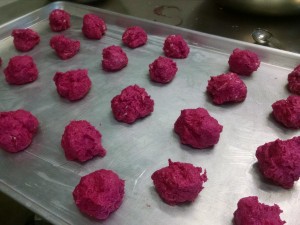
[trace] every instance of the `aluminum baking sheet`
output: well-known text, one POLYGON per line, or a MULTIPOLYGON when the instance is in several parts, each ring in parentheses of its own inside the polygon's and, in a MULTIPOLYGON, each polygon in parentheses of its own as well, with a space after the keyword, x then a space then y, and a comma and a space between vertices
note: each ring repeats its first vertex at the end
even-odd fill
POLYGON ((110 225, 161 225, 170 224, 230 225, 238 199, 246 196, 257 195, 261 202, 268 204, 278 203, 284 212, 280 215, 290 225, 298 225, 300 217, 300 182, 295 183, 294 189, 286 190, 266 182, 257 171, 255 152, 258 146, 278 138, 287 139, 300 134, 298 130, 287 130, 274 121, 270 115, 272 103, 289 95, 286 87, 288 74, 300 60, 299 55, 287 52, 254 45, 122 15, 82 5, 60 2, 56 2, 1 26, 0 51, 4 68, 12 56, 22 54, 14 49, 10 35, 13 28, 31 27, 41 34, 41 43, 27 54, 33 56, 39 70, 39 79, 33 83, 20 86, 11 86, 6 83, 2 74, 0 82, 0 111, 7 111, 21 108, 31 111, 40 121, 39 131, 31 146, 23 152, 11 154, 0 150, 0 189, 54 224, 90 225, 99 223, 81 214, 73 202, 72 192, 82 176, 101 168, 115 170, 126 183, 126 195, 120 208, 105 221, 100 223, 110 225), (169 206, 160 199, 154 188, 150 175, 158 169, 166 166, 169 158, 175 161, 189 162, 206 169, 209 179, 200 195, 193 203, 179 206, 169 206), (210 76, 225 73, 228 69, 227 61, 232 50, 237 47, 256 51, 263 62, 258 70, 250 77, 242 77, 248 88, 248 96, 244 103, 221 106, 213 105, 205 92, 207 82, 210 76), (173 125, 182 109, 204 107, 224 126, 219 143, 209 150, 196 150, 180 144, 177 136, 173 131, 173 125), (107 150, 107 155, 103 158, 96 158, 83 164, 66 160, 60 144, 61 137, 65 127, 70 120, 88 119, 103 135, 103 145, 107 150), (127 86, 137 84, 145 88, 155 101, 155 109, 151 115, 130 125, 117 122, 113 117, 110 106, 111 99, 127 86), (180 33, 189 43, 191 50, 188 58, 175 60, 179 69, 175 78, 170 84, 161 85, 150 82, 148 75, 148 65, 163 53, 162 46, 166 35, 180 33), (111 73, 104 72, 100 66, 102 49, 111 45, 122 45, 121 36, 125 28, 133 25, 142 26, 148 33, 149 40, 147 45, 133 50, 122 46, 129 59, 129 65, 119 72, 111 73), (81 49, 78 55, 68 60, 60 60, 49 46, 49 40, 55 33, 51 32, 48 25, 48 15, 55 7, 67 10, 71 15, 72 28, 62 33, 81 42, 81 49), (91 91, 83 100, 72 103, 59 97, 52 80, 55 72, 78 68, 87 68, 93 84, 91 91), (86 40, 81 33, 82 16, 87 13, 94 13, 105 19, 109 29, 101 40, 86 40))

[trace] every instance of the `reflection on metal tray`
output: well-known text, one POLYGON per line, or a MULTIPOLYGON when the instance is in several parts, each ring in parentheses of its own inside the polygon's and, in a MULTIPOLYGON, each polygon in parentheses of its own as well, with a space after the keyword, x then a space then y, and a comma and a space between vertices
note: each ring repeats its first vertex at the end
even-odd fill
POLYGON ((175 27, 133 18, 86 6, 69 3, 53 3, 2 26, 0 37, 0 50, 4 67, 8 62, 9 58, 18 54, 12 45, 11 30, 18 27, 31 27, 41 34, 41 43, 28 53, 34 58, 40 72, 38 80, 33 83, 21 86, 8 86, 2 77, 0 84, 0 110, 5 111, 23 108, 32 112, 40 120, 40 129, 31 146, 23 152, 16 154, 0 153, 0 190, 9 195, 55 224, 90 225, 99 223, 81 214, 76 207, 72 198, 72 191, 79 181, 80 177, 101 168, 111 169, 117 172, 122 179, 126 180, 126 193, 123 205, 102 224, 112 225, 119 224, 125 225, 150 224, 162 225, 167 223, 177 225, 187 224, 218 225, 232 225, 232 216, 239 198, 251 195, 257 195, 261 201, 270 204, 277 203, 284 211, 282 217, 290 225, 298 225, 300 204, 299 197, 300 186, 299 181, 292 190, 284 190, 264 181, 257 172, 255 155, 256 147, 277 138, 287 139, 299 134, 298 130, 287 130, 275 122, 270 116, 272 102, 290 95, 286 89, 287 75, 299 61, 299 55, 175 27), (166 166, 169 158, 175 161, 189 162, 206 169, 209 179, 200 195, 193 204, 172 207, 162 202, 155 191, 150 176, 157 169, 166 166), (258 71, 250 77, 242 78, 248 87, 248 96, 244 103, 232 105, 214 106, 204 92, 210 76, 225 73, 228 69, 227 63, 230 52, 236 47, 254 50, 263 61, 258 71), (178 138, 173 131, 173 125, 183 108, 205 107, 224 127, 219 143, 214 148, 206 150, 195 150, 179 144, 178 138), (104 158, 96 158, 83 164, 67 161, 60 146, 60 139, 65 126, 73 119, 86 119, 99 129, 103 136, 103 144, 108 152, 104 158), (114 120, 110 107, 110 100, 124 88, 133 84, 137 84, 146 89, 155 102, 155 110, 150 116, 130 125, 125 125, 114 120), (180 33, 189 43, 191 50, 189 58, 175 60, 179 69, 175 78, 170 84, 163 86, 150 82, 148 76, 148 65, 162 54, 162 46, 166 35, 180 33), (121 36, 125 28, 134 25, 142 26, 150 36, 147 45, 133 50, 122 46, 130 59, 127 67, 117 73, 105 73, 100 67, 102 49, 110 45, 121 45, 121 36), (81 52, 71 59, 63 61, 57 57, 49 46, 49 40, 53 35, 48 26, 48 15, 55 8, 63 8, 71 14, 71 28, 62 34, 81 41, 81 52), (65 71, 77 68, 88 68, 93 85, 91 91, 83 100, 71 103, 59 97, 52 79, 56 71, 65 71), (101 40, 86 40, 81 33, 82 16, 87 13, 96 13, 107 21, 108 31, 101 40))

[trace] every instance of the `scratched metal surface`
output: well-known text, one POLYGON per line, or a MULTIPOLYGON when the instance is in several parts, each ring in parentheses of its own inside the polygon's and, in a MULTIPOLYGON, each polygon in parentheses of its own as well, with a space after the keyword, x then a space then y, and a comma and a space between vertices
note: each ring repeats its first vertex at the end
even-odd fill
POLYGON ((287 139, 300 134, 298 130, 288 130, 276 123, 270 115, 272 102, 289 96, 286 86, 287 75, 300 60, 299 55, 245 43, 171 26, 146 21, 85 6, 68 3, 54 3, 1 26, 0 53, 3 60, 3 69, 7 64, 10 57, 18 54, 12 44, 12 39, 9 35, 12 29, 18 27, 31 27, 41 34, 41 43, 29 53, 35 60, 40 73, 38 80, 33 83, 21 86, 8 86, 2 74, 0 82, 0 111, 7 111, 21 108, 31 111, 40 121, 39 131, 31 146, 23 152, 16 154, 10 154, 0 150, 0 190, 9 195, 55 224, 90 225, 100 223, 81 214, 76 207, 72 198, 72 192, 82 176, 101 168, 115 170, 126 183, 126 193, 123 203, 117 212, 113 213, 103 224, 112 225, 120 224, 125 225, 151 224, 162 225, 167 223, 176 225, 189 224, 216 225, 232 225, 232 215, 240 198, 251 195, 257 195, 261 201, 267 204, 278 203, 284 212, 281 217, 290 225, 299 225, 300 191, 299 181, 292 190, 284 190, 265 181, 259 174, 256 167, 255 151, 258 146, 277 138, 287 139), (248 96, 244 103, 216 107, 205 94, 208 77, 226 72, 228 57, 235 47, 250 49, 258 53, 263 62, 258 71, 248 78, 243 78, 248 88, 248 96), (174 161, 188 162, 206 169, 209 179, 199 197, 191 204, 172 207, 162 202, 155 191, 150 176, 156 170, 167 165, 168 158, 174 161), (224 127, 219 143, 211 149, 203 150, 195 150, 180 144, 178 138, 173 131, 173 125, 183 108, 205 107, 224 127), (65 126, 73 119, 87 119, 103 134, 103 145, 107 150, 107 155, 103 158, 96 158, 83 164, 67 161, 59 143, 65 126), (137 84, 145 88, 155 101, 155 110, 150 116, 131 125, 127 125, 115 121, 111 113, 110 100, 124 88, 133 84, 137 84), (163 42, 167 34, 181 33, 191 46, 191 52, 187 59, 175 60, 179 69, 175 79, 168 85, 160 85, 150 82, 148 76, 148 65, 162 54, 163 42), (117 73, 107 73, 101 70, 100 65, 102 49, 110 45, 122 45, 120 39, 125 27, 139 24, 149 33, 148 45, 132 50, 123 46, 130 62, 127 67, 117 73), (81 41, 81 52, 73 58, 65 61, 60 60, 49 47, 48 41, 54 34, 49 30, 47 17, 53 8, 63 8, 71 14, 72 28, 62 33, 67 36, 81 41), (65 71, 77 68, 87 68, 93 84, 91 91, 83 100, 71 103, 58 96, 52 79, 56 71, 65 71), (82 16, 90 11, 104 18, 108 25, 108 33, 99 41, 86 40, 81 33, 82 16))

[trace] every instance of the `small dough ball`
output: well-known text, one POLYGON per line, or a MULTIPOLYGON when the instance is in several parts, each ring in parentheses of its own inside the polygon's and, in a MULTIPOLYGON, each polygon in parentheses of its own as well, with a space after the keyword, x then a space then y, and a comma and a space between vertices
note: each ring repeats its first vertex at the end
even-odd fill
POLYGON ((237 225, 282 225, 286 223, 286 222, 281 220, 280 215, 283 212, 277 204, 275 204, 272 206, 267 205, 259 202, 257 196, 248 196, 250 197, 245 197, 239 200, 237 205, 238 207, 234 213, 234 224, 237 225))
POLYGON ((110 214, 118 209, 122 203, 123 198, 125 193, 124 189, 125 181, 119 178, 119 176, 114 172, 110 170, 101 169, 82 177, 79 183, 75 188, 73 192, 73 196, 75 203, 81 212, 95 219, 104 220, 108 218, 110 214))
POLYGON ((64 60, 69 59, 76 55, 79 52, 80 48, 80 43, 78 40, 74 40, 69 38, 67 38, 63 35, 55 35, 57 36, 53 36, 50 40, 50 45, 52 49, 54 49, 58 57, 59 57, 64 60))
POLYGON ((277 185, 281 186, 284 188, 288 189, 293 187, 294 181, 298 180, 300 176, 300 136, 294 138, 282 141, 278 139, 272 142, 267 143, 257 148, 256 157, 258 161, 258 165, 259 169, 263 175, 277 185))
POLYGON ((149 72, 151 80, 155 82, 162 83, 164 84, 169 82, 172 81, 175 76, 178 69, 176 63, 171 59, 164 57, 160 56, 159 58, 155 60, 152 64, 149 65, 149 72))
POLYGON ((222 133, 223 126, 219 124, 215 118, 211 117, 206 109, 202 108, 195 109, 186 109, 182 110, 180 115, 174 125, 175 132, 179 135, 181 143, 198 149, 202 149, 210 147, 218 143, 221 131, 222 133))
POLYGON ((223 74, 216 76, 212 76, 210 80, 209 79, 207 87, 207 91, 212 97, 213 103, 217 104, 218 105, 225 103, 234 102, 240 102, 244 101, 247 95, 247 88, 244 82, 240 79, 238 75, 234 73, 226 73, 228 74, 223 74))
POLYGON ((278 122, 282 124, 288 128, 296 129, 300 128, 300 96, 289 96, 285 101, 285 99, 277 101, 276 102, 272 104, 273 111, 273 115, 278 122))
POLYGON ((83 22, 82 31, 85 37, 91 39, 101 39, 102 37, 105 33, 107 29, 105 22, 99 17, 97 15, 91 14, 85 14, 83 18, 83 22))
POLYGON ((102 135, 99 131, 86 120, 81 120, 77 121, 71 121, 65 128, 64 134, 63 134, 61 142, 62 148, 64 149, 65 155, 68 160, 72 160, 82 162, 89 160, 96 156, 104 157, 106 154, 106 150, 102 147, 101 140, 102 135))
POLYGON ((163 49, 165 56, 172 58, 187 58, 188 55, 190 50, 189 47, 186 42, 182 37, 181 35, 169 35, 165 40, 164 44, 163 49))
POLYGON ((63 31, 69 28, 70 28, 70 14, 65 11, 60 9, 56 9, 52 11, 49 16, 49 24, 52 31, 57 32, 63 31))
POLYGON ((86 96, 90 89, 92 84, 90 79, 88 76, 88 70, 86 69, 80 69, 76 70, 71 70, 64 73, 62 72, 57 72, 54 77, 53 79, 55 83, 57 90, 58 94, 62 97, 66 98, 71 101, 73 101, 81 99, 86 96))
POLYGON ((28 55, 23 55, 25 56, 18 56, 12 57, 9 61, 8 65, 5 69, 4 72, 7 83, 15 85, 20 85, 32 82, 36 80, 38 76, 38 70, 35 63, 34 62, 32 57, 28 55))
POLYGON ((154 102, 148 94, 145 89, 140 87, 137 85, 132 85, 134 86, 129 86, 122 90, 121 94, 114 97, 111 101, 111 106, 113 114, 116 120, 125 123, 130 124, 136 121, 137 119, 145 117, 149 115, 153 112, 154 108, 154 102))
POLYGON ((300 95, 300 65, 298 65, 288 76, 288 89, 289 89, 291 93, 295 94, 300 95))
POLYGON ((207 180, 206 171, 202 172, 202 167, 196 167, 189 163, 173 162, 169 159, 169 166, 160 169, 154 172, 151 177, 153 181, 155 187, 157 191, 160 196, 167 204, 172 205, 176 205, 182 203, 189 202, 193 202, 197 198, 198 194, 202 191, 204 182, 208 181, 207 180))
POLYGON ((146 44, 147 40, 147 34, 141 27, 137 26, 132 26, 134 27, 128 27, 125 31, 122 36, 122 40, 125 45, 131 48, 136 48, 146 44))
POLYGON ((243 50, 236 48, 230 56, 229 59, 228 64, 229 62, 230 71, 236 73, 240 75, 250 76, 252 73, 253 72, 257 70, 260 65, 260 61, 256 53, 253 52, 248 50, 243 50))
POLYGON ((17 50, 24 52, 30 51, 32 49, 40 42, 40 37, 38 33, 31 29, 15 29, 12 31, 13 41, 14 45, 17 50))
POLYGON ((0 148, 8 152, 13 152, 11 153, 19 152, 26 149, 31 143, 37 131, 39 123, 36 117, 29 112, 21 109, 16 111, 0 112, 0 148))
POLYGON ((103 54, 102 66, 103 70, 110 72, 115 71, 121 70, 122 68, 126 67, 128 63, 128 59, 126 53, 123 51, 121 47, 113 45, 103 49, 102 56, 103 54))

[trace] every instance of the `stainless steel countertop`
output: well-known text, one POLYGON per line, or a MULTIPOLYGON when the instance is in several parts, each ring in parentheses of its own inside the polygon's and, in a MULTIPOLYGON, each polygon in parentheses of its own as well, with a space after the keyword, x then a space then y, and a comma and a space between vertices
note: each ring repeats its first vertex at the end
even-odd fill
MULTIPOLYGON (((178 0, 100 0, 93 3, 89 3, 89 5, 124 14, 178 26, 220 36, 248 42, 254 43, 250 33, 256 28, 263 28, 268 30, 273 34, 275 38, 279 40, 284 50, 300 53, 300 35, 299 22, 300 16, 285 16, 275 17, 244 14, 226 9, 224 9, 217 5, 211 0, 188 0, 184 1, 178 0)), ((13 19, 21 16, 31 11, 39 8, 53 1, 49 0, 17 0, 13 1, 3 0, 11 3, 4 6, 0 7, 0 25, 13 19)), ((86 0, 79 0, 83 2, 86 0)))

